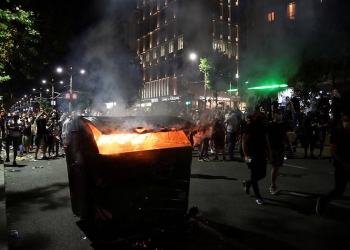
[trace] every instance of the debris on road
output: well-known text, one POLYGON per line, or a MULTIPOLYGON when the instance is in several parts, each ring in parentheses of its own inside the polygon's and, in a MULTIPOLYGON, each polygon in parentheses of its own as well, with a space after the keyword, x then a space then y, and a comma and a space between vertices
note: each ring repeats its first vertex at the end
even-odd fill
POLYGON ((20 237, 20 235, 18 231, 16 230, 9 230, 8 232, 9 236, 14 237, 12 238, 19 239, 20 237))
POLYGON ((36 166, 32 167, 32 169, 44 168, 42 167, 44 166, 36 166))

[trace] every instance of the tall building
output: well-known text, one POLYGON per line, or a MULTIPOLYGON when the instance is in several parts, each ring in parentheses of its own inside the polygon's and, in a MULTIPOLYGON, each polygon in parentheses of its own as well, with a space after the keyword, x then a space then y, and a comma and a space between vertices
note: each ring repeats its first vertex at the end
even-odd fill
POLYGON ((248 88, 263 86, 275 86, 288 83, 288 79, 296 74, 304 62, 311 60, 318 60, 320 54, 327 51, 334 45, 333 35, 341 29, 342 22, 337 20, 340 16, 338 11, 337 0, 241 0, 239 12, 241 17, 240 26, 240 62, 241 70, 240 79, 244 86, 248 88), (339 25, 332 26, 336 21, 339 25))
MULTIPOLYGON (((207 96, 209 100, 211 96, 210 90, 205 97, 204 78, 199 71, 199 58, 207 55, 217 49, 236 61, 235 77, 239 78, 239 30, 237 12, 238 0, 138 0, 137 7, 139 30, 139 36, 137 40, 137 51, 143 70, 144 87, 141 91, 142 106, 152 106, 158 110, 171 109, 176 106, 183 105, 190 99, 191 107, 195 108, 212 107, 212 102, 203 100, 207 96), (190 59, 190 53, 197 57, 190 59)), ((230 105, 239 99, 223 91, 219 93, 218 99, 222 106, 230 105)))

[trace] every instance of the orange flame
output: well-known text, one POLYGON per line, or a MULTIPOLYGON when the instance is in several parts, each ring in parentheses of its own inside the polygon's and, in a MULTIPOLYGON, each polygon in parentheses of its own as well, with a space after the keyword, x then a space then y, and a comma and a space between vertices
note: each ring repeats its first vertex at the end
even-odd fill
POLYGON ((171 148, 178 147, 191 146, 190 142, 183 131, 154 132, 150 133, 141 134, 133 133, 117 133, 106 135, 102 134, 98 129, 89 123, 87 124, 93 133, 98 149, 100 154, 114 154, 144 150, 151 150, 165 148, 171 148))

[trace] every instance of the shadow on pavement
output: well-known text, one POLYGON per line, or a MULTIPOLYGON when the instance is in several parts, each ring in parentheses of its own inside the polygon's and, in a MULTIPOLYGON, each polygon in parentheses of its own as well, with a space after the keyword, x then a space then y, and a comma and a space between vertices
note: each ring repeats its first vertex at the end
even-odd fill
MULTIPOLYGON (((61 207, 65 207, 70 201, 69 197, 63 197, 58 199, 55 197, 53 195, 63 189, 67 189, 69 183, 57 183, 52 185, 18 192, 14 191, 6 191, 6 203, 7 209, 13 208, 22 212, 16 214, 26 214, 26 210, 30 208, 33 204, 37 204, 42 205, 39 209, 43 211, 48 210, 53 210, 57 209, 61 207)), ((18 218, 11 217, 12 222, 13 221, 18 218)))
POLYGON ((185 249, 192 249, 194 250, 199 249, 204 250, 221 249, 228 250, 233 248, 228 243, 208 232, 199 226, 197 221, 193 220, 187 223, 181 223, 171 226, 163 227, 125 239, 120 239, 120 241, 113 243, 101 243, 92 235, 90 230, 85 225, 84 221, 78 221, 77 223, 78 227, 82 230, 92 243, 91 247, 97 250, 120 249, 185 249))
POLYGON ((5 167, 20 168, 28 166, 29 165, 23 164, 21 164, 17 162, 17 166, 13 166, 13 164, 12 163, 8 163, 6 164, 5 162, 4 167, 5 167))
POLYGON ((229 178, 226 176, 214 176, 210 175, 196 174, 191 174, 190 177, 191 178, 207 179, 217 179, 232 180, 239 180, 235 178, 229 178))
MULTIPOLYGON (((197 220, 220 233, 225 241, 231 243, 231 249, 246 249, 244 250, 253 249, 260 249, 279 250, 283 249, 284 250, 296 250, 293 246, 286 243, 269 237, 266 233, 262 231, 261 234, 243 230, 237 228, 231 227, 226 224, 213 221, 209 220, 204 217, 196 217, 197 220), (268 248, 265 246, 269 246, 268 248)), ((278 228, 277 224, 275 228, 278 228)))

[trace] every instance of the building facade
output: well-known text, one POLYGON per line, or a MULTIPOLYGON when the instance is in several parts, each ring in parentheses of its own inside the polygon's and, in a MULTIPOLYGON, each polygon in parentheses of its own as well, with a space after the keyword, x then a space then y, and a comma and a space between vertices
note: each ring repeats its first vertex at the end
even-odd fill
MULTIPOLYGON (((191 109, 207 107, 211 108, 213 102, 204 100, 205 88, 199 89, 193 85, 204 84, 204 77, 199 71, 199 58, 204 57, 216 49, 226 54, 228 58, 233 58, 236 63, 236 72, 233 72, 238 80, 239 74, 239 27, 237 14, 238 0, 138 0, 137 7, 139 30, 139 36, 137 40, 137 52, 143 71, 144 85, 140 93, 143 106, 151 106, 158 110, 170 109, 180 105, 190 104, 191 109), (196 58, 189 59, 192 52, 196 58)), ((236 97, 224 91, 219 93, 222 106, 230 105, 236 97)), ((212 99, 209 91, 207 97, 212 99)))
POLYGON ((322 46, 323 41, 328 35, 324 25, 330 17, 327 13, 328 3, 336 2, 332 0, 245 0, 240 3, 240 47, 241 79, 244 89, 253 88, 259 86, 276 86, 288 83, 288 80, 296 74, 304 62, 318 56, 316 52, 313 56, 311 51, 316 50, 318 46, 322 46))

